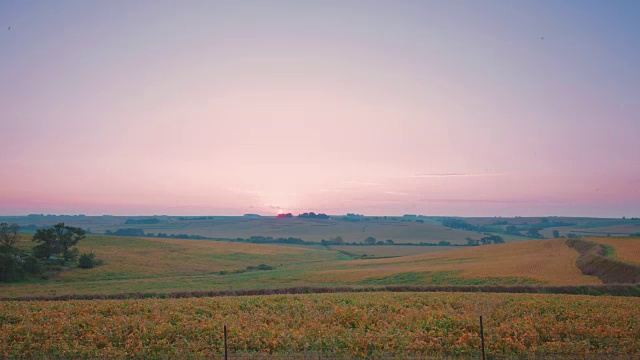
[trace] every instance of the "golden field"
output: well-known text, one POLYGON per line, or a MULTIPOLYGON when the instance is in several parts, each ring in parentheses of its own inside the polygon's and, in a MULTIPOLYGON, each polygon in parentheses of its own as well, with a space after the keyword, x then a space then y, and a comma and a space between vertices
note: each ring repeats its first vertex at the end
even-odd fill
POLYGON ((462 277, 472 279, 507 278, 527 280, 531 283, 551 285, 593 285, 602 283, 597 277, 584 275, 576 266, 578 252, 568 247, 564 239, 538 240, 522 242, 464 248, 458 250, 385 259, 345 261, 339 269, 331 269, 321 272, 316 276, 355 281, 360 281, 375 276, 382 277, 405 272, 458 272, 462 277))
POLYGON ((640 237, 601 237, 597 238, 592 238, 588 240, 612 246, 615 251, 615 257, 621 260, 636 264, 640 264, 640 237))
POLYGON ((480 356, 480 345, 478 316, 484 315, 486 345, 488 356, 575 355, 589 358, 600 354, 640 356, 640 299, 603 296, 506 294, 411 293, 360 293, 348 294, 281 295, 215 298, 34 302, 3 302, 0 311, 0 356, 11 358, 73 357, 104 358, 160 358, 221 357, 223 352, 222 325, 229 326, 229 348, 231 356, 264 356, 268 355, 381 358, 413 356, 480 356))
MULTIPOLYGON (((577 251, 568 247, 563 239, 525 241, 505 244, 458 248, 454 250, 380 259, 355 259, 337 251, 318 246, 288 246, 235 243, 217 241, 112 237, 91 235, 81 242, 80 248, 82 252, 94 251, 105 264, 92 269, 68 269, 52 274, 49 280, 35 280, 0 285, 0 297, 43 295, 124 293, 129 292, 168 292, 304 286, 405 285, 507 285, 530 284, 553 285, 580 285, 603 284, 597 277, 583 275, 576 266, 577 251), (220 275, 220 271, 242 270, 251 265, 255 266, 260 264, 274 266, 273 270, 220 275)), ((379 246, 381 252, 387 246, 379 246)))

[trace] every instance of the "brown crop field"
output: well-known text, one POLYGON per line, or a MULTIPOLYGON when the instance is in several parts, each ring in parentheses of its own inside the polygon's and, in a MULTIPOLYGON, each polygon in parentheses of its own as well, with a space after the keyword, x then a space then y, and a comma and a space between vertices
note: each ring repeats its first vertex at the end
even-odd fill
POLYGON ((373 277, 383 278, 402 273, 444 272, 448 274, 454 272, 464 278, 471 279, 507 279, 505 283, 537 283, 551 285, 582 285, 603 283, 596 277, 584 275, 576 266, 578 252, 568 247, 563 239, 540 240, 465 248, 451 251, 386 259, 348 261, 339 269, 323 271, 319 276, 335 279, 349 279, 353 281, 361 281, 373 277))
MULTIPOLYGON (((596 277, 583 275, 576 265, 578 252, 568 247, 563 239, 529 241, 505 244, 458 248, 454 250, 381 259, 355 259, 341 252, 318 246, 291 246, 265 245, 203 240, 190 240, 89 236, 81 243, 80 250, 86 252, 92 250, 105 264, 92 269, 70 268, 51 274, 49 280, 36 280, 0 285, 1 297, 60 294, 99 294, 103 293, 199 291, 217 289, 241 289, 300 286, 406 285, 507 285, 530 284, 553 285, 586 285, 603 283, 596 277), (220 275, 220 271, 232 272, 260 264, 270 265, 273 270, 220 275)), ((431 247, 403 246, 417 251, 431 247)), ((387 246, 370 247, 385 250, 387 246)))
POLYGON ((369 358, 448 356, 477 358, 480 354, 479 315, 484 317, 486 350, 489 357, 572 356, 591 358, 600 356, 640 356, 640 298, 568 295, 424 293, 358 293, 340 294, 285 295, 211 298, 84 301, 40 302, 3 302, 0 308, 0 356, 8 358, 166 358, 221 357, 224 352, 222 324, 229 327, 228 345, 231 358, 242 356, 262 358, 268 356, 294 357, 369 358))
POLYGON ((640 264, 640 237, 601 237, 597 238, 590 238, 588 240, 603 244, 609 245, 613 247, 615 251, 615 257, 621 260, 636 264, 640 264))

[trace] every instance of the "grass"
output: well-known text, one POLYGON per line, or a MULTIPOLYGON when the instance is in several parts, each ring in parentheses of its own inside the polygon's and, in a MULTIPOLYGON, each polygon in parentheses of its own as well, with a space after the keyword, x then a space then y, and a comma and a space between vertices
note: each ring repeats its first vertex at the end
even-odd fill
POLYGON ((586 285, 603 283, 596 277, 584 275, 576 265, 579 253, 567 246, 563 238, 552 240, 537 240, 524 242, 471 247, 443 252, 384 259, 362 260, 355 260, 343 263, 338 267, 321 271, 317 276, 334 281, 348 281, 359 282, 372 277, 382 277, 400 273, 430 271, 434 272, 459 271, 460 276, 469 279, 504 278, 516 278, 521 283, 533 283, 551 285, 586 285))
POLYGON ((379 258, 396 257, 435 252, 446 251, 460 248, 461 247, 449 246, 416 246, 394 245, 376 245, 370 246, 362 245, 343 245, 335 246, 330 246, 330 249, 339 251, 353 257, 368 258, 379 258))
POLYGON ((430 272, 409 272, 394 274, 386 276, 371 278, 359 282, 364 285, 399 285, 408 284, 413 285, 418 284, 441 285, 507 285, 514 285, 531 284, 534 282, 526 279, 504 277, 482 278, 470 278, 461 276, 459 271, 452 271, 430 272))
POLYGON ((397 284, 424 285, 500 285, 523 284, 558 285, 589 285, 602 283, 597 277, 584 275, 575 265, 578 253, 566 246, 563 239, 543 240, 464 248, 448 251, 380 259, 355 259, 338 251, 319 247, 264 245, 213 241, 89 236, 81 244, 81 252, 93 251, 105 264, 93 269, 74 269, 62 272, 52 279, 0 285, 0 294, 10 297, 33 295, 92 294, 141 292, 164 292, 275 288, 298 286, 350 286, 368 284, 392 285, 397 284), (233 271, 261 264, 271 266, 274 270, 237 273, 233 271), (231 272, 220 276, 221 271, 231 272))
POLYGON ((445 228, 439 224, 411 222, 387 219, 370 220, 354 222, 333 219, 329 220, 291 218, 286 220, 272 217, 253 218, 237 217, 215 217, 209 220, 180 220, 176 217, 157 217, 162 221, 157 224, 124 224, 129 217, 18 217, 0 218, 0 222, 17 223, 22 226, 33 224, 39 226, 49 226, 59 222, 64 222, 69 225, 89 228, 95 233, 102 234, 107 230, 114 230, 122 228, 141 228, 147 233, 158 233, 199 235, 219 239, 248 238, 252 236, 293 237, 316 242, 341 235, 345 241, 358 243, 370 236, 380 240, 392 239, 397 242, 410 243, 449 241, 454 244, 466 244, 466 237, 480 238, 479 233, 445 228))

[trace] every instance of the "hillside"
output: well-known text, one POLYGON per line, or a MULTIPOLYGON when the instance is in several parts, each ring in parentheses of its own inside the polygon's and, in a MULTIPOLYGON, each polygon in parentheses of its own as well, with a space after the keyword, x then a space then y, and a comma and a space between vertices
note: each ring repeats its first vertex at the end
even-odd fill
POLYGON ((580 285, 603 284, 597 277, 584 275, 576 265, 579 254, 577 250, 568 247, 565 239, 541 240, 463 248, 447 251, 378 259, 357 259, 342 252, 318 246, 287 246, 251 244, 204 240, 189 240, 88 236, 79 248, 83 252, 94 251, 105 264, 93 269, 72 269, 50 274, 50 279, 0 285, 3 296, 121 293, 130 292, 166 292, 220 289, 241 289, 301 286, 440 285, 505 285, 528 284, 555 285, 580 285), (273 270, 259 271, 243 271, 249 266, 255 266, 266 264, 273 270))
MULTIPOLYGON (((16 223, 26 229, 31 229, 35 226, 39 227, 50 226, 59 222, 88 229, 95 234, 103 234, 107 231, 130 228, 140 229, 147 233, 179 234, 196 235, 219 239, 248 238, 252 236, 291 237, 300 238, 306 241, 319 242, 323 239, 328 239, 340 236, 347 242, 361 242, 369 236, 382 241, 391 239, 398 243, 418 243, 422 242, 435 243, 446 241, 456 244, 467 244, 466 237, 479 238, 483 236, 478 232, 447 228, 432 219, 430 221, 418 222, 397 217, 372 217, 360 219, 344 220, 342 216, 326 220, 318 219, 262 217, 255 218, 245 217, 172 217, 166 216, 144 217, 92 216, 83 217, 73 216, 28 216, 26 217, 0 218, 0 222, 16 223), (152 219, 156 223, 144 223, 144 220, 152 219)), ((503 235, 506 241, 521 240, 526 238, 503 235)))
POLYGON ((403 278, 402 274, 410 274, 409 278, 419 283, 425 283, 436 280, 443 284, 452 283, 464 283, 476 281, 480 283, 511 284, 531 283, 553 285, 575 285, 602 284, 597 277, 583 275, 576 265, 579 253, 568 247, 565 239, 554 239, 552 240, 538 240, 515 243, 471 247, 443 252, 423 254, 386 259, 362 260, 344 262, 340 269, 333 269, 320 272, 318 276, 324 278, 371 282, 373 277, 381 283, 386 279, 390 280, 403 278))
POLYGON ((592 238, 588 240, 611 246, 614 250, 614 257, 627 262, 640 265, 640 237, 606 237, 592 238))

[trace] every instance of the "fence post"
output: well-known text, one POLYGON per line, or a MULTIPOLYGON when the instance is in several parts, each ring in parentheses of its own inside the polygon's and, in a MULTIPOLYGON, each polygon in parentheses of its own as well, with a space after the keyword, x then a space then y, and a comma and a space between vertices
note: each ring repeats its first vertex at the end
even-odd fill
POLYGON ((482 316, 480 316, 480 334, 481 338, 482 354, 482 359, 485 360, 485 348, 484 333, 482 316))
POLYGON ((224 331, 224 359, 227 360, 228 360, 227 342, 227 328, 226 323, 223 327, 224 331))

